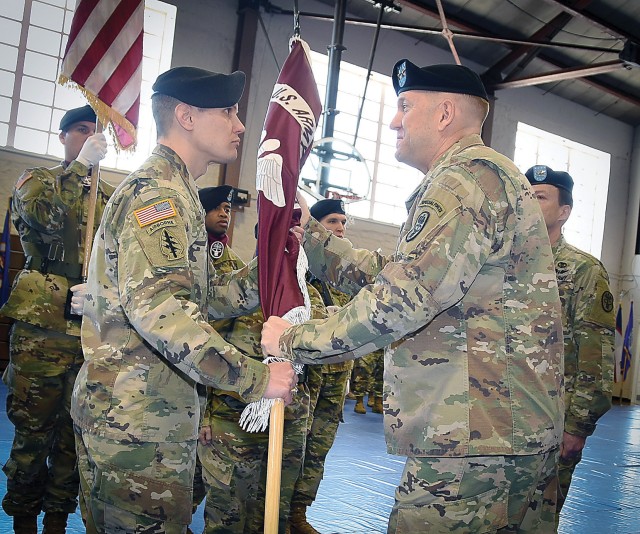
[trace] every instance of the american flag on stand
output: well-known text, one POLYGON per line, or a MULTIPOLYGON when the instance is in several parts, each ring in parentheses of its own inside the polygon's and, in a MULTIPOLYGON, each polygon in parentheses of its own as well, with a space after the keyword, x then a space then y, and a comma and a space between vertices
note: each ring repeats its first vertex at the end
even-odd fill
POLYGON ((111 124, 119 148, 131 148, 135 145, 139 111, 142 70, 143 42, 144 0, 77 0, 69 37, 63 60, 59 83, 76 85, 84 94, 102 124, 111 124))

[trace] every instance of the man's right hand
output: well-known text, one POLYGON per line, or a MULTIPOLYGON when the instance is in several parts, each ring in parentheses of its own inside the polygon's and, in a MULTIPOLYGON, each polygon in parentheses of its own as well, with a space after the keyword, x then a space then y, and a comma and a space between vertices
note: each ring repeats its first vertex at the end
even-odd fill
POLYGON ((293 391, 296 387, 297 381, 297 377, 290 362, 276 362, 268 364, 270 371, 270 376, 268 385, 264 395, 265 398, 283 398, 285 405, 291 404, 293 396, 293 391))
POLYGON ((78 155, 75 159, 87 167, 87 168, 96 164, 106 156, 107 150, 107 143, 105 135, 102 133, 97 133, 87 138, 78 155))

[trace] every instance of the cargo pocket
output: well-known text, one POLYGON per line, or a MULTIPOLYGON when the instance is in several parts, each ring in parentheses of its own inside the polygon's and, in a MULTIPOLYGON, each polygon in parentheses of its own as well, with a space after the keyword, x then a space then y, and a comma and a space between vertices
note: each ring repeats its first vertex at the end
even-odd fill
POLYGON ((404 506, 398 509, 398 514, 396 534, 415 534, 421 532, 428 532, 432 534, 443 534, 452 532, 463 533, 475 533, 480 534, 494 531, 507 525, 508 521, 508 491, 500 489, 494 489, 479 495, 462 500, 450 501, 439 500, 433 503, 421 506, 404 506))
POLYGON ((187 525, 191 522, 192 508, 192 490, 181 485, 153 479, 134 472, 114 469, 108 471, 99 469, 97 478, 98 484, 97 493, 98 499, 105 504, 105 522, 108 515, 113 515, 119 508, 132 514, 146 517, 159 521, 187 525), (108 512, 110 505, 116 508, 112 512, 108 512))
POLYGON ((211 443, 204 445, 198 442, 197 449, 198 456, 203 468, 203 477, 208 485, 224 490, 229 487, 233 474, 234 462, 223 454, 218 449, 219 445, 215 443, 211 443))

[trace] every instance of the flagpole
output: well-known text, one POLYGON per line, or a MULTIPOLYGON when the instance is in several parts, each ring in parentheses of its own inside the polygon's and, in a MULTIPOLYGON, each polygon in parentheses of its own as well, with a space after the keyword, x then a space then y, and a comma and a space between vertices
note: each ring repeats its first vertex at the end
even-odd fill
POLYGON ((265 500, 264 529, 264 534, 278 534, 279 510, 281 483, 281 472, 283 445, 284 419, 284 403, 282 399, 276 399, 270 411, 269 435, 265 500))
MULTIPOLYGON (((97 201, 98 185, 100 169, 100 165, 98 161, 93 167, 91 174, 91 178, 89 194, 89 201, 84 244, 84 254, 82 270, 82 278, 83 282, 87 282, 89 261, 94 237, 93 231, 95 220, 95 214, 97 201)), ((103 124, 97 119, 96 124, 95 133, 103 133, 103 124)))

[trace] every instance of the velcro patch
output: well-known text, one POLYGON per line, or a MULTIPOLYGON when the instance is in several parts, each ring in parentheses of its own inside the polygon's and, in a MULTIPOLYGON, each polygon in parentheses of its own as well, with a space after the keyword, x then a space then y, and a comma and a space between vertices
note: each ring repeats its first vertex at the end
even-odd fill
POLYGON ((160 233, 160 252, 170 261, 180 259, 185 256, 185 246, 182 242, 177 233, 170 229, 164 228, 160 233))
POLYGON ((425 226, 429 219, 430 213, 425 211, 419 214, 414 225, 411 229, 406 236, 406 241, 409 242, 417 237, 425 226))
POLYGON ((32 176, 31 172, 25 171, 22 175, 18 180, 16 183, 15 188, 17 190, 19 190, 28 180, 32 178, 32 176))
POLYGON ((177 212, 172 200, 167 198, 145 207, 134 211, 134 215, 140 227, 145 227, 158 221, 177 216, 177 212))

